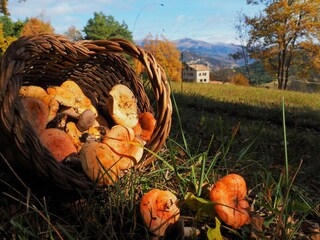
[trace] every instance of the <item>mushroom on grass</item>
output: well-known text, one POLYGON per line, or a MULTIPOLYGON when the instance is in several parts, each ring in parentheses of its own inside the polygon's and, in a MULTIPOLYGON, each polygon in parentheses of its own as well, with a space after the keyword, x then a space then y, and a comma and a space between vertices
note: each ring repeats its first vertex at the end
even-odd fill
POLYGON ((152 189, 152 190, 145 194, 143 196, 140 203, 140 212, 142 216, 144 223, 148 227, 149 231, 156 235, 160 236, 164 235, 167 228, 170 224, 174 224, 180 217, 180 210, 177 205, 177 198, 172 192, 165 190, 156 189, 152 189))
POLYGON ((244 179, 240 175, 234 174, 229 174, 222 178, 214 184, 212 189, 210 192, 210 197, 211 201, 215 202, 214 207, 215 211, 221 220, 223 221, 228 225, 236 229, 240 228, 240 227, 249 222, 250 218, 248 211, 249 203, 245 199, 247 192, 246 183, 244 179))

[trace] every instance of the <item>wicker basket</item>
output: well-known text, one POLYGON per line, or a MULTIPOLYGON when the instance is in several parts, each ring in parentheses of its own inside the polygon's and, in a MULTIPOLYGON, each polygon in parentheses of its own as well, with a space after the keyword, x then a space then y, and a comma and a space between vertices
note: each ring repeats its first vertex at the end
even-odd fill
MULTIPOLYGON (((157 120, 155 132, 145 147, 157 153, 162 147, 169 133, 171 122, 172 107, 170 97, 170 89, 164 72, 152 55, 140 47, 122 39, 100 40, 71 42, 61 35, 40 35, 36 36, 21 37, 10 45, 1 60, 0 97, 0 152, 14 170, 42 181, 52 183, 63 190, 69 190, 73 189, 84 190, 92 189, 93 184, 84 174, 79 167, 57 162, 47 149, 43 147, 35 133, 26 119, 18 93, 21 85, 37 85, 45 88, 51 85, 60 85, 63 81, 70 79, 76 82, 90 99, 94 101, 99 111, 107 102, 109 90, 116 84, 122 83, 130 88, 138 100, 138 107, 140 111, 154 111, 157 120), (144 66, 148 74, 156 103, 156 109, 153 110, 148 97, 142 83, 126 59, 125 55, 131 56, 139 60, 144 66)), ((155 160, 151 153, 145 153, 140 166, 146 166, 155 160)))

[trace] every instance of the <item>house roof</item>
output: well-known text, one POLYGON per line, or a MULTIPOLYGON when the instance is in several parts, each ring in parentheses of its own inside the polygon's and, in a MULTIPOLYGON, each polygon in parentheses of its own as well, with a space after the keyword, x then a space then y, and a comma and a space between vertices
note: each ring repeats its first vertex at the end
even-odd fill
POLYGON ((210 69, 206 66, 201 64, 187 64, 188 66, 189 67, 199 71, 205 71, 210 69))

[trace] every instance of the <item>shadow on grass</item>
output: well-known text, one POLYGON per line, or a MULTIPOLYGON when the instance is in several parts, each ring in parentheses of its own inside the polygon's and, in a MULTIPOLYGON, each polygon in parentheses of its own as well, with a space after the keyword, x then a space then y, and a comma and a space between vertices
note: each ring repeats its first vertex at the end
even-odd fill
MULTIPOLYGON (((213 134, 214 136, 212 154, 221 150, 221 146, 226 144, 237 127, 238 123, 240 125, 230 149, 230 163, 232 162, 239 167, 244 167, 251 161, 259 162, 268 169, 276 168, 281 169, 284 164, 284 137, 281 105, 268 108, 254 106, 241 102, 234 103, 230 102, 221 102, 206 97, 194 95, 187 95, 179 93, 175 93, 174 95, 180 115, 182 127, 190 149, 195 152, 202 152, 207 146, 213 134), (243 158, 242 154, 244 150, 253 140, 254 142, 247 154, 243 163, 237 164, 238 159, 243 158)), ((286 119, 286 134, 288 145, 288 153, 290 164, 294 167, 303 159, 303 167, 301 171, 299 180, 301 184, 307 183, 309 178, 314 179, 308 184, 315 189, 319 186, 320 178, 318 174, 320 167, 319 161, 320 155, 319 151, 320 147, 320 112, 305 108, 289 108, 285 109, 286 119)), ((172 129, 170 136, 179 142, 182 142, 178 118, 174 109, 172 129)))
MULTIPOLYGON (((242 98, 237 102, 233 102, 219 101, 206 97, 198 95, 190 95, 178 93, 174 93, 178 105, 182 108, 187 108, 194 109, 197 111, 206 111, 213 114, 228 115, 234 117, 238 117, 241 119, 246 119, 269 122, 276 125, 282 126, 282 110, 281 103, 278 105, 273 105, 269 108, 265 107, 253 106, 247 103, 246 104, 242 98)), ((302 108, 288 106, 285 110, 286 118, 286 126, 289 127, 308 128, 313 130, 320 131, 320 110, 316 111, 307 106, 302 108)))

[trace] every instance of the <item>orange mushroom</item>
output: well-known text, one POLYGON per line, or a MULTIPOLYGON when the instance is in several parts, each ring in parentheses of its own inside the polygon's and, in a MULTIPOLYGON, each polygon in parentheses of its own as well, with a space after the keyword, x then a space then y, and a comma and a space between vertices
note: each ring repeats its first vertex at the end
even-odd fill
POLYGON ((149 112, 143 112, 139 114, 139 117, 138 124, 133 128, 136 135, 140 136, 142 140, 146 141, 150 140, 151 137, 154 131, 156 124, 156 119, 155 119, 153 114, 149 112))
POLYGON ((83 144, 80 139, 81 137, 81 133, 78 129, 75 123, 70 121, 70 122, 67 123, 65 127, 65 132, 67 133, 75 147, 76 147, 78 153, 80 150, 83 144))
POLYGON ((75 97, 72 92, 71 92, 68 90, 58 86, 47 87, 47 93, 61 104, 65 106, 71 107, 75 105, 75 97))
POLYGON ((166 230, 169 225, 175 223, 179 219, 180 215, 180 210, 177 205, 177 198, 172 192, 164 190, 154 189, 143 195, 140 204, 140 212, 142 216, 144 223, 148 227, 149 231, 156 235, 160 236, 164 235, 166 230))
POLYGON ((80 114, 86 110, 89 109, 91 109, 96 117, 98 116, 98 113, 96 109, 92 104, 91 100, 85 95, 79 85, 75 82, 71 80, 67 80, 60 85, 61 88, 66 90, 72 93, 74 97, 75 101, 75 104, 72 106, 78 114, 80 114))
POLYGON ((77 153, 77 149, 76 148, 73 144, 68 134, 61 130, 54 128, 49 128, 44 130, 41 134, 39 138, 42 145, 48 149, 55 158, 57 161, 61 161, 65 159, 68 156, 72 154, 77 153))
POLYGON ((118 158, 117 164, 120 170, 125 170, 131 167, 135 164, 139 162, 142 157, 143 153, 143 148, 144 142, 135 137, 133 130, 131 128, 120 125, 116 125, 107 132, 102 141, 105 144, 110 147, 110 148, 118 158))
POLYGON ((221 220, 225 222, 228 225, 236 229, 240 228, 240 227, 249 222, 250 218, 249 214, 247 210, 249 207, 249 203, 245 199, 247 192, 246 183, 244 179, 240 175, 234 174, 229 174, 222 178, 214 184, 212 189, 210 192, 210 199, 215 202, 214 207, 215 211, 221 220))
POLYGON ((108 110, 110 115, 116 124, 130 127, 132 128, 138 124, 138 113, 137 100, 132 92, 129 88, 122 84, 118 84, 113 87, 109 93, 108 104, 108 110))
POLYGON ((49 111, 48 107, 40 100, 32 97, 23 97, 21 100, 23 105, 26 110, 27 114, 27 118, 32 127, 37 134, 39 135, 45 130, 47 123, 48 119, 49 111))
POLYGON ((33 85, 29 86, 22 86, 19 91, 19 95, 22 97, 33 97, 39 99, 45 103, 48 107, 49 109, 48 122, 49 122, 55 118, 58 110, 59 108, 59 103, 52 97, 42 88, 38 86, 34 86, 33 85))
POLYGON ((102 143, 97 142, 93 141, 94 142, 89 142, 84 144, 81 149, 79 156, 84 173, 89 177, 92 181, 97 182, 98 185, 105 185, 112 184, 118 180, 120 176, 120 172, 118 166, 116 165, 116 161, 113 157, 112 152, 108 146, 102 143))

